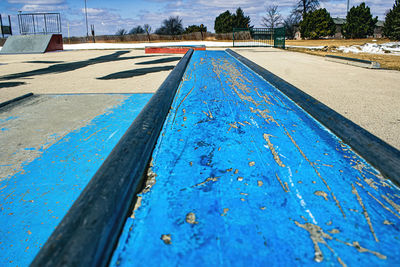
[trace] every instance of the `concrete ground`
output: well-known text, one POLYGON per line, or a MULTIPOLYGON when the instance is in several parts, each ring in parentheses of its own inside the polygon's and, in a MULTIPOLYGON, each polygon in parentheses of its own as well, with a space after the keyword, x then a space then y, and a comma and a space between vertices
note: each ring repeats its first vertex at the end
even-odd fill
POLYGON ((39 54, 9 55, 0 55, 0 103, 24 94, 31 92, 35 94, 60 94, 83 93, 154 93, 183 55, 145 55, 143 50, 82 50, 80 51, 68 51, 39 54))
MULTIPOLYGON (((155 92, 182 55, 145 55, 143 50, 80 50, 31 55, 0 55, 0 103, 29 92, 40 94, 92 93, 148 93, 155 92)), ((327 61, 321 57, 269 48, 235 48, 236 51, 309 94, 393 146, 400 149, 400 72, 388 70, 371 70, 327 61)))
POLYGON ((396 148, 400 150, 400 72, 392 70, 382 70, 368 69, 327 61, 322 57, 270 48, 236 48, 235 51, 244 56, 295 86, 312 96, 331 108, 396 148))
POLYGON ((22 167, 42 155, 43 151, 65 137, 68 133, 72 132, 89 124, 95 117, 105 113, 109 109, 118 105, 129 96, 128 95, 116 94, 109 95, 105 94, 86 95, 65 95, 56 97, 51 95, 33 96, 14 104, 8 105, 0 110, 0 181, 23 170, 22 167))

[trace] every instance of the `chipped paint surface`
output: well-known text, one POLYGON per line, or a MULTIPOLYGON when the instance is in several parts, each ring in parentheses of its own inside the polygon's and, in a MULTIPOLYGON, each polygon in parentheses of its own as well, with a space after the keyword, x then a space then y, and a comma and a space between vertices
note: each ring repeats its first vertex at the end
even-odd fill
POLYGON ((319 265, 340 266, 358 266, 362 264, 377 266, 393 266, 400 262, 400 214, 398 209, 400 204, 400 190, 367 163, 336 137, 268 83, 224 52, 214 51, 201 52, 196 50, 189 64, 153 154, 153 170, 157 175, 157 182, 150 191, 142 195, 141 206, 135 211, 135 219, 128 218, 111 263, 112 266, 133 266, 142 264, 168 266, 186 265, 201 266, 262 266, 266 265, 291 266, 315 266, 319 265))
POLYGON ((8 177, 0 182, 0 266, 28 266, 47 239, 100 166, 152 95, 148 94, 140 94, 136 95, 123 95, 121 100, 90 121, 86 121, 86 125, 66 134, 56 142, 42 151, 39 157, 24 165, 24 171, 8 177))

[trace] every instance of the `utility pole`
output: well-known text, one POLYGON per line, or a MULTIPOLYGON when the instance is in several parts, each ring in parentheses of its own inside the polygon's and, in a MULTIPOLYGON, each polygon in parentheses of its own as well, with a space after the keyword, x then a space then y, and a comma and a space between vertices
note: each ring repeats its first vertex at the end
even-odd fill
POLYGON ((87 36, 87 41, 89 37, 88 26, 88 20, 87 9, 87 5, 86 0, 85 1, 85 10, 86 22, 87 36))
POLYGON ((347 0, 347 10, 346 17, 349 11, 349 0, 347 0))

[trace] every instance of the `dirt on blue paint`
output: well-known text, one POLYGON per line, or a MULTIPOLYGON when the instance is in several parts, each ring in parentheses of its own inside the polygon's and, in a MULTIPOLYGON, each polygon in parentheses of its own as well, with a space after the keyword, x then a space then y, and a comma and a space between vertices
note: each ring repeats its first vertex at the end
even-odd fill
POLYGON ((393 266, 400 262, 400 190, 355 153, 350 148, 271 85, 223 51, 195 51, 184 76, 153 154, 151 171, 156 175, 156 181, 151 190, 141 193, 132 215, 127 220, 110 265, 115 266, 136 266, 144 263, 148 266, 175 266, 179 265, 204 266, 320 265, 349 266, 369 265, 393 266))
POLYGON ((91 178, 147 102, 151 98, 152 94, 134 94, 125 99, 121 104, 96 117, 86 126, 68 134, 59 141, 43 151, 42 155, 23 167, 24 171, 8 178, 0 182, 0 206, 1 210, 0 217, 0 266, 28 266, 47 239, 91 178))

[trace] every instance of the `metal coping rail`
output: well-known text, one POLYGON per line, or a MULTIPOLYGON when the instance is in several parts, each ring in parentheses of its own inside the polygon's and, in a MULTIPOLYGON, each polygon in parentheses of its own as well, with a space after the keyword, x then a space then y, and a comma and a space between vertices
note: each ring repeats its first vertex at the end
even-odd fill
POLYGON ((346 118, 309 95, 260 66, 230 49, 225 50, 231 55, 255 72, 274 86, 302 108, 313 117, 328 128, 352 148, 386 177, 396 184, 400 186, 400 151, 385 142, 346 118))
POLYGON ((147 167, 157 140, 189 61, 193 53, 192 49, 187 52, 143 109, 88 184, 36 256, 30 266, 106 266, 109 262, 125 222, 126 218, 131 210, 134 198, 143 182, 144 173, 147 167))

